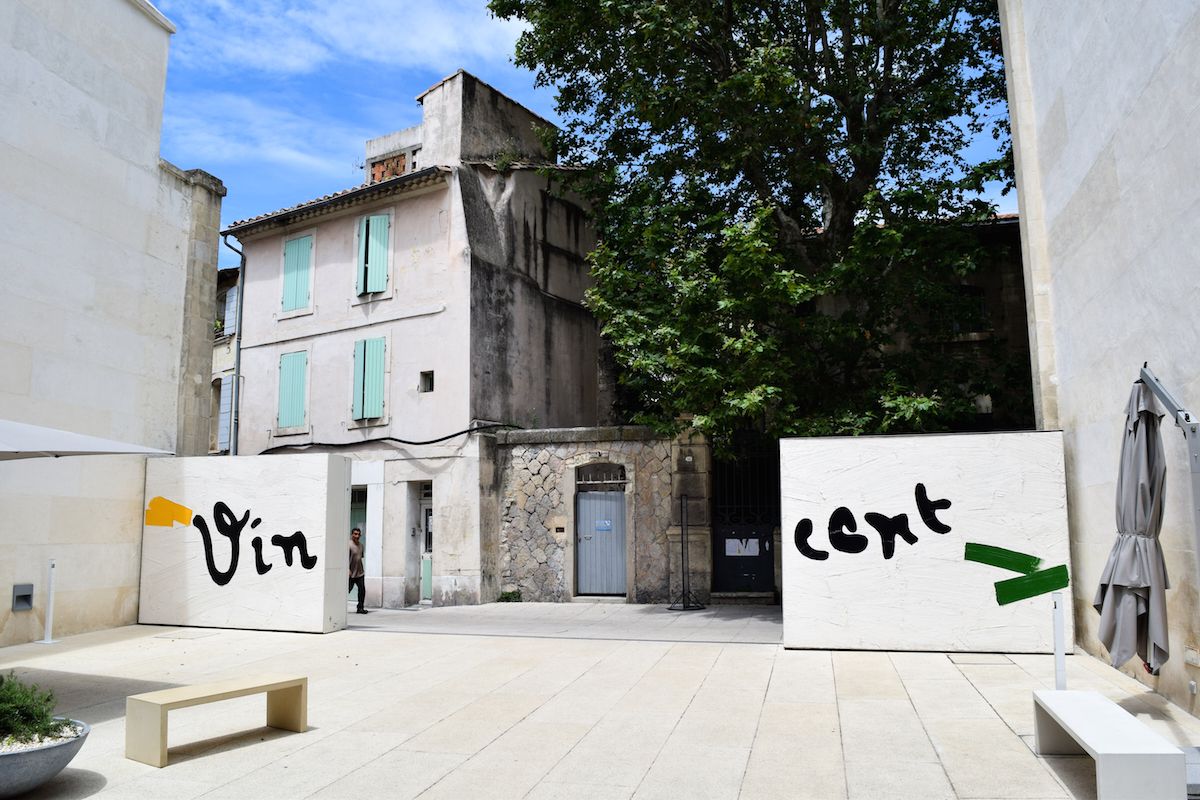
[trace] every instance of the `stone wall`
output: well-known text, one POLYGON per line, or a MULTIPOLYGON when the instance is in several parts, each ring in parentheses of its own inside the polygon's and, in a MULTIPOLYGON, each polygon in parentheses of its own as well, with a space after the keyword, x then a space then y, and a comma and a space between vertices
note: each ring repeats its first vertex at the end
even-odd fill
MULTIPOLYGON (((220 182, 208 175, 196 187, 162 170, 159 149, 169 37, 175 28, 144 0, 98 0, 86 3, 2 2, 0 6, 0 99, 9 123, 0 127, 0 202, 7 224, 0 227, 0 370, 0 418, 179 452, 206 452, 212 292, 207 270, 215 271, 216 224, 220 182), (196 427, 191 438, 181 435, 180 422, 196 427)), ((41 638, 48 606, 48 561, 55 559, 54 636, 135 623, 137 616, 145 458, 112 456, 86 459, 35 459, 0 463, 0 586, 6 594, 14 583, 34 583, 34 608, 15 612, 0 607, 0 647, 41 638)))
MULTIPOLYGON (((1025 251, 1036 384, 1042 388, 1038 427, 1063 429, 1077 643, 1094 655, 1106 657, 1092 600, 1116 535, 1113 512, 1126 401, 1144 361, 1185 408, 1200 407, 1200 374, 1195 365, 1200 338, 1196 312, 1200 299, 1196 265, 1199 163, 1195 143, 1200 121, 1200 5, 1159 0, 1127 5, 1105 4, 1104 13, 1078 5, 1006 0, 1000 3, 1025 251)), ((1165 417, 1161 431, 1168 476, 1160 538, 1171 588, 1166 593, 1170 659, 1155 678, 1134 657, 1120 669, 1194 714, 1200 714, 1200 697, 1188 691, 1200 670, 1185 660, 1188 648, 1200 649, 1200 587, 1195 570, 1200 553, 1191 513, 1198 498, 1188 488, 1190 453, 1178 428, 1165 417)))
MULTIPOLYGON (((627 601, 641 603, 665 603, 671 600, 673 566, 668 545, 673 523, 675 540, 678 544, 678 524, 673 518, 673 440, 639 427, 613 427, 501 432, 497 437, 497 458, 500 486, 500 547, 499 570, 501 592, 520 592, 521 601, 569 601, 575 593, 574 566, 576 469, 593 463, 613 463, 625 467, 626 483, 627 601)), ((710 530, 690 530, 689 539, 708 537, 710 530)), ((693 567, 705 572, 709 567, 702 562, 693 567)), ((704 557, 693 549, 692 559, 704 557)))

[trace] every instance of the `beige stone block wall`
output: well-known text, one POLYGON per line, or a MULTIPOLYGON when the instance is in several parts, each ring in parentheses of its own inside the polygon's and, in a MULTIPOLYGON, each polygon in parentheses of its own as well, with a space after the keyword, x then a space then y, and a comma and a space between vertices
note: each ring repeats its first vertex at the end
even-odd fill
MULTIPOLYGON (((123 0, 99 0, 90 3, 0 2, 0 103, 7 121, 0 131, 0 212, 6 220, 0 238, 0 418, 58 428, 161 449, 206 452, 211 326, 197 334, 203 316, 210 326, 218 202, 160 168, 159 147, 170 24, 140 4, 123 0)), ((8 600, 0 601, 0 645, 42 638, 47 559, 57 559, 56 635, 125 624, 136 619, 144 459, 30 459, 0 465, 0 596, 10 599, 12 583, 35 583, 34 610, 13 613, 8 600)), ((218 194, 219 181, 210 178, 209 194, 218 194)))
MULTIPOLYGON (((1200 160, 1196 156, 1196 133, 1200 125, 1200 5, 1162 0, 1077 6, 1019 0, 1001 0, 1018 177, 1037 381, 1043 390, 1040 425, 1063 428, 1077 640, 1090 653, 1106 656, 1097 636, 1098 616, 1091 604, 1115 534, 1114 507, 1124 403, 1144 361, 1187 408, 1200 410, 1200 315, 1200 227, 1200 160), (1057 412, 1049 399, 1052 389, 1057 398, 1057 412)), ((1149 676, 1135 658, 1121 669, 1195 714, 1200 710, 1187 682, 1200 679, 1200 668, 1184 664, 1185 647, 1200 648, 1200 585, 1197 581, 1197 551, 1189 486, 1189 456, 1179 431, 1168 418, 1163 428, 1168 484, 1161 540, 1172 588, 1167 593, 1171 658, 1158 678, 1149 676)))
POLYGON ((200 170, 182 171, 165 161, 161 165, 163 186, 169 191, 180 196, 184 211, 178 253, 185 269, 185 279, 181 320, 176 451, 179 456, 208 454, 211 417, 216 411, 211 408, 211 369, 213 360, 212 335, 215 311, 221 201, 227 191, 221 181, 200 170))
POLYGON ((4 512, 0 529, 0 647, 43 638, 48 597, 48 562, 55 559, 54 637, 137 622, 137 611, 145 458, 137 456, 100 456, 56 459, 34 459, 0 462, 0 482, 4 512), (22 583, 34 584, 33 610, 11 611, 12 585, 22 583))

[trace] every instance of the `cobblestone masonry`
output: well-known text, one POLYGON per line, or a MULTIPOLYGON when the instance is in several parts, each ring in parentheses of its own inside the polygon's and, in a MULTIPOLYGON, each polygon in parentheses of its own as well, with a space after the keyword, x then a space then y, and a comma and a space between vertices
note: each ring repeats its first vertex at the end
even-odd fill
POLYGON ((607 441, 534 442, 501 444, 500 575, 502 592, 519 591, 523 601, 569 601, 573 593, 569 581, 573 572, 571 539, 574 535, 573 514, 575 468, 594 463, 609 462, 625 466, 627 507, 632 504, 632 527, 626 532, 633 551, 633 601, 639 603, 669 602, 669 568, 667 532, 671 522, 671 440, 646 438, 637 440, 607 441))

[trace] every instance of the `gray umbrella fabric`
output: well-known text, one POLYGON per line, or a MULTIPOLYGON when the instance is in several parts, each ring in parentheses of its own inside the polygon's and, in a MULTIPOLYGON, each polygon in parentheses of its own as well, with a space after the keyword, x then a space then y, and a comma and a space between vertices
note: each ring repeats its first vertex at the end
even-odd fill
POLYGON ((56 429, 5 420, 0 420, 0 461, 28 458, 112 454, 174 455, 167 451, 56 429))
POLYGON ((1101 577, 1094 605, 1100 613, 1099 638, 1109 652, 1112 665, 1117 668, 1137 654, 1154 675, 1169 658, 1165 592, 1169 587, 1164 558, 1159 540, 1164 504, 1166 466, 1159 426, 1160 416, 1150 409, 1151 390, 1139 380, 1134 384, 1127 406, 1116 494, 1116 520, 1118 534, 1101 577))

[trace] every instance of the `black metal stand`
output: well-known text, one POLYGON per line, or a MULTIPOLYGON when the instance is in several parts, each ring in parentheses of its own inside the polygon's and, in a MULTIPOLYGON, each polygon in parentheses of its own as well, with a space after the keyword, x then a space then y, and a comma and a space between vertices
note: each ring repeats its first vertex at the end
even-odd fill
POLYGON ((697 601, 691 591, 690 586, 689 549, 687 513, 687 495, 682 495, 681 500, 681 512, 680 516, 681 530, 681 590, 679 596, 669 605, 669 610, 677 611, 700 610, 706 607, 697 601))

